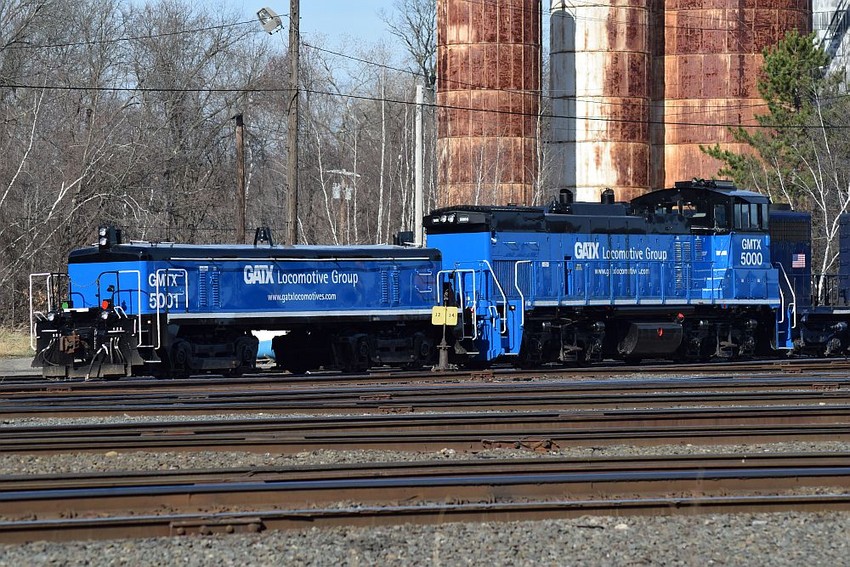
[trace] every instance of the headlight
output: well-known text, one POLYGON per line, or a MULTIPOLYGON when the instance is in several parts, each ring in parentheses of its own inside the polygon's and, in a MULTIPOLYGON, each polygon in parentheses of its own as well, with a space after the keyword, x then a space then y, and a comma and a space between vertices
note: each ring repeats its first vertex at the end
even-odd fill
POLYGON ((100 317, 104 320, 108 319, 110 314, 109 311, 105 311, 105 310, 101 312, 100 317))
POLYGON ((47 320, 52 322, 53 321, 54 321, 56 317, 56 313, 54 312, 49 312, 47 315, 47 320))

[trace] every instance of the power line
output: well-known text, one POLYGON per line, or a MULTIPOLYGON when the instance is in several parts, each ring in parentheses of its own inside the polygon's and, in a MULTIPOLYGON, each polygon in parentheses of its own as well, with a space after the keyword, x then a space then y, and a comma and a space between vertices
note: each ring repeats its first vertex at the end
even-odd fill
MULTIPOLYGON (((8 88, 39 89, 63 91, 132 92, 153 92, 176 93, 198 92, 219 93, 288 93, 291 89, 285 88, 257 88, 251 87, 238 89, 234 88, 165 88, 143 87, 88 87, 68 85, 33 85, 14 83, 3 85, 8 88)), ((752 124, 705 122, 644 120, 624 118, 546 114, 544 117, 610 123, 641 124, 652 125, 702 127, 736 127, 778 129, 804 129, 808 126, 763 126, 759 124, 752 124)), ((300 90, 310 94, 345 98, 375 102, 383 102, 408 106, 415 106, 415 101, 385 98, 349 93, 332 92, 314 89, 301 88, 300 90)), ((469 107, 445 104, 428 103, 424 106, 437 110, 451 110, 512 116, 539 117, 539 113, 469 107)), ((844 129, 850 126, 826 126, 831 129, 844 129)), ((845 98, 850 95, 841 95, 840 98, 845 98)))
MULTIPOLYGON (((4 49, 31 49, 72 47, 114 43, 126 41, 134 41, 210 31, 251 24, 257 24, 255 19, 190 29, 184 29, 154 34, 135 36, 127 36, 117 38, 48 44, 32 44, 17 42, 4 46, 4 49)), ((755 31, 738 28, 710 28, 700 25, 690 26, 666 25, 662 26, 664 30, 713 31, 733 33, 744 31, 755 31)), ((578 21, 602 22, 619 24, 627 28, 644 24, 639 22, 620 20, 608 18, 580 17, 570 14, 578 21)), ((581 4, 569 6, 574 10, 588 8, 617 8, 608 4, 581 4)), ((687 14, 688 18, 692 20, 702 19, 714 22, 717 18, 699 16, 692 14, 687 10, 679 10, 679 13, 687 14)), ((486 6, 492 6, 492 0, 463 0, 468 3, 486 6)), ((515 11, 528 12, 523 6, 499 6, 500 9, 515 11)), ((740 19, 728 20, 732 24, 747 23, 740 19)), ((337 55, 346 56, 340 53, 324 50, 337 55)), ((656 25, 648 21, 645 25, 651 26, 656 25)), ((650 15, 651 10, 641 10, 650 15)), ((288 17, 288 14, 280 14, 280 17, 288 17)), ((546 10, 541 9, 539 13, 545 14, 546 10)), ((321 49, 314 46, 307 45, 314 49, 321 49)))
POLYGON ((128 36, 96 40, 48 44, 33 44, 17 42, 4 46, 4 49, 43 49, 73 47, 79 47, 95 45, 111 44, 128 41, 136 41, 160 38, 186 34, 195 34, 201 32, 218 30, 250 24, 256 24, 256 20, 248 20, 239 22, 223 24, 191 29, 184 29, 161 33, 136 36, 128 36))
MULTIPOLYGON (((419 77, 425 77, 419 72, 395 67, 324 48, 318 47, 303 41, 300 44, 311 49, 373 66, 419 77)), ((536 96, 540 93, 541 98, 552 100, 560 100, 567 97, 561 97, 557 95, 542 93, 538 91, 497 88, 490 88, 485 90, 507 93, 536 96)), ((598 101, 591 98, 568 97, 571 100, 580 101, 589 104, 596 104, 612 106, 627 106, 632 104, 628 102, 598 101)), ((725 105, 713 105, 702 108, 716 109, 720 110, 731 108, 736 110, 750 108, 765 108, 767 103, 758 103, 756 104, 731 106, 725 105)), ((483 88, 479 85, 454 79, 438 78, 438 80, 465 87, 483 88)), ((600 97, 605 96, 599 93, 600 97)))
MULTIPOLYGON (((154 34, 131 36, 109 39, 36 45, 28 44, 12 44, 6 47, 12 49, 28 49, 68 47, 115 43, 125 41, 135 41, 222 29, 249 24, 256 24, 255 20, 248 20, 239 22, 154 34)), ((312 49, 377 67, 422 77, 422 73, 379 63, 321 47, 302 41, 301 45, 312 49)), ((547 99, 556 99, 560 97, 538 91, 527 91, 501 88, 487 90, 519 94, 532 94, 547 99)), ((572 97, 572 100, 583 101, 589 104, 605 104, 611 106, 624 106, 631 103, 607 101, 603 103, 594 101, 592 99, 572 97)), ((740 31, 727 29, 681 26, 663 26, 667 29, 696 29, 704 31, 740 31)), ((480 85, 443 77, 441 81, 459 86, 481 88, 480 85)), ((573 10, 583 8, 612 8, 609 4, 575 4, 570 6, 573 10)), ((633 25, 629 22, 598 18, 576 18, 591 21, 611 21, 625 25, 633 25)), ((479 0, 463 0, 468 3, 484 6, 493 6, 493 4, 483 2, 479 0)), ((747 108, 763 108, 767 104, 760 103, 751 105, 736 107, 740 109, 747 108)), ((504 9, 526 11, 522 6, 499 6, 504 9)), ((688 13, 689 19, 699 19, 700 17, 688 13)), ((718 105, 717 109, 727 108, 718 105)), ((716 18, 705 18, 714 21, 716 18)), ((281 16, 288 17, 288 13, 281 16)), ((541 9, 540 13, 546 12, 541 9)))
POLYGON ((403 69, 380 63, 364 59, 351 55, 324 48, 313 45, 302 40, 301 45, 310 49, 341 57, 366 64, 377 67, 402 73, 410 74, 415 76, 424 77, 422 73, 408 69, 403 69))

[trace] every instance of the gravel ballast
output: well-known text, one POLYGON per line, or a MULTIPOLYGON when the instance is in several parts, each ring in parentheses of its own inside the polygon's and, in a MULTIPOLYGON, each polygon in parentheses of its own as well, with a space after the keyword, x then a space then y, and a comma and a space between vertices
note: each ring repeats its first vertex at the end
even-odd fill
MULTIPOLYGON (((777 513, 667 517, 591 517, 554 521, 472 524, 450 523, 434 526, 405 525, 369 528, 328 528, 240 535, 62 543, 39 542, 22 545, 0 546, 0 567, 32 565, 92 566, 155 565, 205 566, 284 565, 447 565, 825 565, 850 564, 850 513, 777 513)), ((110 452, 102 454, 34 455, 0 455, 0 472, 5 475, 134 470, 170 470, 313 465, 329 463, 468 459, 527 458, 535 454, 526 451, 496 450, 467 453, 445 450, 431 454, 388 451, 318 451, 286 455, 263 453, 110 452)), ((850 445, 836 443, 788 443, 747 446, 710 446, 684 445, 649 447, 616 446, 572 449, 537 456, 603 457, 607 456, 716 453, 737 454, 823 452, 847 452, 850 445)))
MULTIPOLYGON (((0 567, 43 566, 136 566, 145 565, 192 566, 236 566, 311 565, 335 567, 377 565, 409 566, 502 565, 700 566, 707 565, 823 566, 850 565, 850 513, 809 513, 783 512, 766 514, 701 515, 666 517, 588 517, 564 520, 472 524, 448 523, 432 526, 405 525, 368 528, 324 528, 253 534, 61 543, 39 542, 21 545, 0 545, 0 567)), ((529 458, 535 453, 501 449, 462 454, 448 449, 431 454, 390 451, 315 451, 292 454, 213 452, 134 452, 112 451, 100 454, 0 455, 0 475, 30 475, 138 470, 175 470, 316 465, 325 463, 508 458, 529 458)), ((700 446, 687 444, 653 447, 607 446, 566 449, 536 456, 599 457, 719 453, 745 456, 765 453, 850 452, 848 442, 700 446)), ((76 420, 6 419, 0 426, 54 425, 61 422, 157 421, 157 418, 132 418, 126 417, 76 420)), ((249 416, 201 416, 200 419, 230 419, 249 416)), ((199 419, 195 417, 169 416, 161 420, 199 419)))
POLYGON ((188 566, 236 566, 315 565, 319 566, 416 565, 450 566, 463 565, 576 565, 627 566, 631 565, 700 566, 709 565, 824 566, 848 565, 850 514, 814 514, 778 513, 768 514, 711 515, 688 517, 592 517, 555 521, 362 528, 340 528, 211 537, 165 538, 61 544, 44 542, 0 547, 0 567, 18 567, 26 565, 98 566, 153 565, 188 566))

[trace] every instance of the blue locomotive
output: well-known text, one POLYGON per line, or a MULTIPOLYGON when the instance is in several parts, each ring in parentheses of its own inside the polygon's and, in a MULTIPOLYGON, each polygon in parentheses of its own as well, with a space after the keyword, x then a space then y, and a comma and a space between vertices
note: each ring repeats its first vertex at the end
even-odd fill
POLYGON ((772 264, 769 229, 770 211, 767 197, 720 182, 683 182, 670 189, 652 192, 627 203, 614 203, 612 191, 603 195, 603 203, 572 202, 567 191, 550 207, 454 207, 436 211, 426 218, 429 244, 443 251, 443 266, 438 277, 445 303, 457 307, 459 320, 455 330, 454 354, 473 362, 486 362, 506 356, 528 365, 552 362, 588 362, 611 358, 635 362, 647 357, 692 360, 762 354, 791 347, 795 306, 793 286, 784 267, 772 264))
POLYGON ((33 366, 42 366, 44 376, 122 376, 145 372, 177 375, 204 372, 240 373, 255 365, 258 343, 251 330, 280 331, 273 346, 283 367, 294 372, 321 367, 357 370, 377 364, 417 365, 431 359, 433 330, 430 324, 436 276, 441 264, 438 250, 393 246, 333 247, 315 246, 274 246, 269 231, 259 229, 254 245, 215 246, 123 241, 120 229, 102 227, 97 246, 75 250, 68 256, 68 274, 36 274, 30 279, 43 282, 50 305, 48 311, 32 313, 37 346, 33 366))
POLYGON ((183 374, 202 372, 240 373, 253 366, 258 344, 251 331, 266 330, 276 334, 272 345, 279 366, 294 372, 317 368, 351 371, 378 365, 485 365, 500 360, 529 365, 657 358, 692 360, 769 354, 794 347, 800 302, 810 276, 808 239, 792 228, 801 220, 796 212, 772 210, 767 197, 735 188, 731 183, 692 181, 618 204, 608 190, 600 203, 573 202, 565 190, 558 201, 542 207, 496 207, 458 206, 434 211, 424 219, 429 247, 391 246, 273 246, 266 231, 259 231, 254 245, 204 246, 122 241, 120 230, 104 226, 97 245, 70 253, 67 274, 33 275, 45 283, 47 308, 33 315, 36 358, 46 376, 122 376, 138 373, 183 374))

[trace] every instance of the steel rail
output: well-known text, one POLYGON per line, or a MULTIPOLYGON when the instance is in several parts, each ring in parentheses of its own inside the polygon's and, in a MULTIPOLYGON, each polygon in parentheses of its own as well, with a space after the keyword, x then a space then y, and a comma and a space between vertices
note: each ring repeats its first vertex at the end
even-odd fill
POLYGON ((642 515, 689 515, 746 512, 751 513, 789 511, 833 512, 850 510, 850 495, 841 492, 817 495, 729 496, 708 497, 685 496, 641 499, 559 500, 529 502, 467 503, 445 503, 416 506, 361 506, 334 508, 270 509, 241 513, 172 514, 123 516, 104 518, 70 518, 13 522, 0 522, 0 543, 20 543, 38 540, 69 541, 221 534, 250 533, 273 530, 408 524, 440 524, 451 522, 529 521, 534 520, 576 518, 589 515, 631 516, 642 515))
MULTIPOLYGON (((270 369, 262 368, 255 372, 236 379, 212 375, 173 380, 184 384, 195 383, 199 385, 221 383, 259 384, 268 381, 280 381, 293 384, 370 384, 401 381, 434 382, 476 380, 483 376, 520 379, 529 379, 542 376, 563 379, 644 375, 676 375, 687 374, 693 376, 773 373, 797 374, 806 372, 839 375, 850 370, 850 360, 828 358, 824 359, 774 359, 681 364, 667 361, 649 362, 635 366, 618 363, 607 363, 584 367, 570 367, 548 366, 535 369, 516 369, 506 365, 495 365, 492 369, 480 371, 458 370, 443 372, 433 372, 427 369, 402 371, 396 368, 376 368, 362 374, 345 374, 319 371, 301 375, 294 375, 270 369)), ((21 385, 44 383, 56 385, 79 384, 83 379, 45 379, 32 373, 18 374, 0 375, 0 384, 21 385)), ((105 382, 109 384, 121 383, 168 382, 172 379, 154 379, 148 375, 105 382)))
POLYGON ((850 382, 847 378, 821 379, 813 376, 798 379, 708 380, 613 380, 584 382, 540 381, 531 382, 465 383, 422 385, 349 386, 334 388, 273 388, 209 390, 123 391, 113 388, 40 392, 0 392, 0 413, 6 417, 41 416, 143 415, 168 413, 199 414, 240 411, 248 412, 308 413, 447 411, 461 408, 490 409, 556 409, 646 407, 668 407, 678 405, 749 405, 813 403, 850 403, 850 382))
POLYGON ((0 403, 0 412, 5 418, 26 417, 83 417, 125 415, 136 416, 173 414, 196 415, 231 413, 319 414, 445 412, 466 409, 478 411, 505 410, 527 411, 534 410, 614 409, 627 408, 663 408, 677 406, 694 406, 711 407, 822 404, 850 404, 850 391, 828 391, 741 392, 732 394, 708 392, 686 394, 674 393, 602 395, 598 394, 575 395, 546 389, 530 392, 483 389, 478 393, 464 393, 447 390, 438 395, 407 393, 382 393, 340 396, 330 393, 326 395, 283 396, 274 394, 182 395, 171 397, 144 397, 128 400, 124 397, 46 398, 0 403))
POLYGON ((368 392, 420 390, 425 391, 437 391, 447 388, 456 389, 490 387, 507 387, 550 388, 577 393, 619 392, 692 391, 704 390, 733 392, 755 388, 790 389, 806 388, 839 389, 850 387, 850 379, 847 374, 824 376, 817 374, 795 374, 792 378, 784 373, 770 375, 752 375, 699 377, 683 376, 672 377, 634 376, 616 378, 571 380, 544 375, 534 377, 505 375, 479 374, 476 379, 443 381, 437 384, 412 382, 403 380, 389 381, 378 384, 329 383, 288 380, 274 376, 268 379, 244 381, 240 378, 210 378, 202 380, 136 380, 113 382, 94 381, 76 382, 0 383, 0 396, 8 400, 20 397, 51 395, 57 397, 87 395, 165 395, 177 393, 280 392, 368 392))
POLYGON ((617 470, 607 471, 482 471, 478 473, 433 475, 398 478, 381 474, 370 478, 343 478, 300 480, 277 480, 133 486, 17 491, 0 494, 0 516, 5 517, 56 517, 66 515, 87 515, 129 510, 135 513, 150 513, 156 510, 202 512, 211 507, 245 509, 274 505, 291 507, 354 501, 368 504, 401 502, 490 501, 497 499, 517 499, 570 497, 623 497, 626 493, 659 496, 681 493, 724 494, 735 492, 771 492, 816 487, 847 488, 850 484, 850 466, 814 467, 799 464, 792 467, 736 467, 732 468, 646 471, 617 470))
POLYGON ((576 513, 684 513, 776 509, 850 509, 850 494, 797 495, 778 492, 825 487, 846 489, 850 481, 849 456, 813 455, 793 464, 788 457, 757 459, 742 464, 728 457, 685 458, 678 464, 667 458, 654 465, 651 459, 629 462, 552 463, 541 460, 526 463, 471 461, 463 464, 415 465, 353 468, 308 472, 300 478, 238 480, 233 482, 199 481, 181 485, 174 475, 164 475, 161 484, 146 482, 94 487, 0 490, 0 516, 17 518, 0 522, 0 543, 14 543, 36 539, 87 539, 243 531, 258 531, 265 528, 302 527, 307 523, 381 523, 539 519, 543 517, 569 517, 576 513), (356 508, 340 507, 339 502, 358 501, 356 508), (116 518, 101 517, 111 512, 120 513, 116 518), (208 514, 211 507, 223 513, 208 514))
POLYGON ((850 438, 850 406, 843 405, 769 407, 651 409, 553 412, 549 411, 371 415, 264 419, 205 420, 137 423, 81 424, 58 426, 16 426, 0 429, 0 451, 19 453, 49 453, 79 451, 200 450, 223 450, 290 452, 319 449, 370 449, 439 450, 446 448, 465 450, 498 447, 522 447, 541 451, 572 445, 624 443, 632 444, 750 442, 789 440, 844 440, 850 438))
POLYGON ((211 469, 124 471, 30 475, 5 475, 0 478, 0 502, 9 502, 11 493, 45 491, 100 489, 123 487, 166 486, 254 482, 353 480, 440 476, 452 475, 457 476, 490 474, 568 472, 624 473, 639 471, 664 471, 734 469, 746 470, 756 468, 762 470, 795 468, 804 463, 806 469, 850 467, 850 454, 820 453, 758 453, 753 455, 721 454, 642 456, 623 456, 576 458, 555 456, 528 458, 490 459, 456 459, 440 461, 426 461, 343 463, 297 466, 255 467, 211 469))

